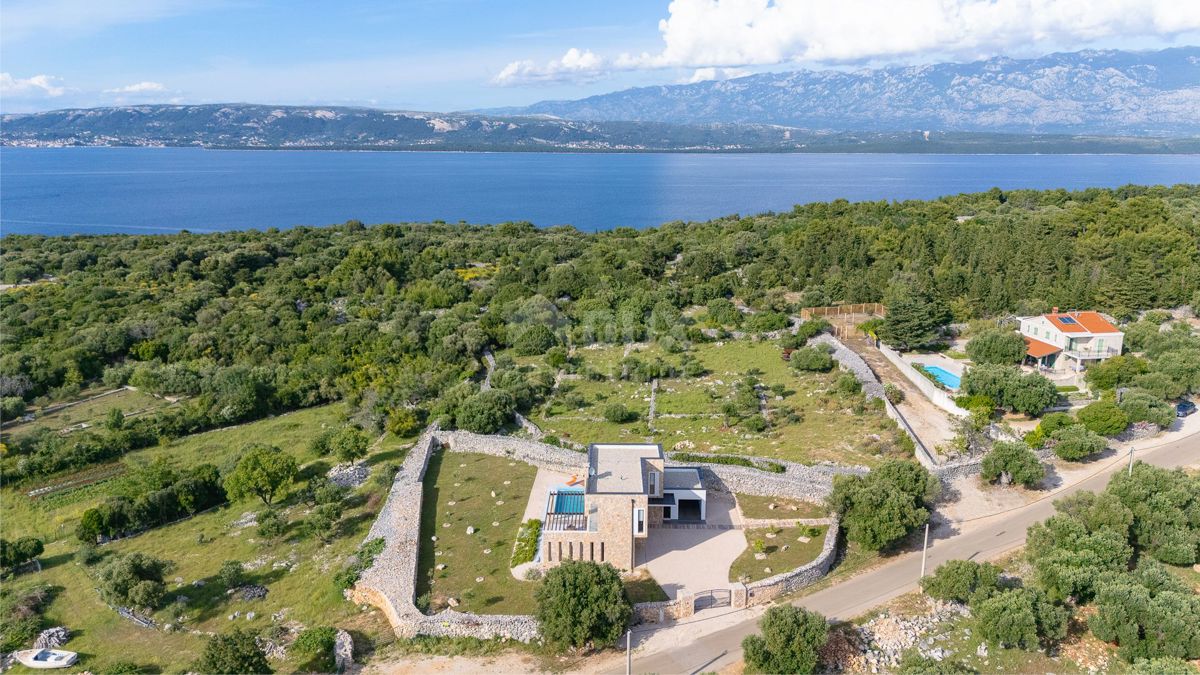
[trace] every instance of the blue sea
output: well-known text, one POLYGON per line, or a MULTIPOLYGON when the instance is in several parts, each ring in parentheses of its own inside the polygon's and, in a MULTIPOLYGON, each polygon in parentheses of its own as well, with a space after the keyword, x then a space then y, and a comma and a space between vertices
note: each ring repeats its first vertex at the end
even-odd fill
POLYGON ((569 224, 583 230, 651 226, 675 220, 703 220, 725 215, 789 210, 794 204, 843 198, 854 201, 920 199, 991 189, 1113 187, 1131 183, 1154 184, 1200 182, 1200 155, 937 155, 885 154, 621 154, 263 151, 127 148, 0 149, 0 232, 63 235, 79 233, 166 233, 186 229, 196 232, 340 223, 353 218, 369 223, 443 220, 483 224, 525 219, 539 226, 569 224))

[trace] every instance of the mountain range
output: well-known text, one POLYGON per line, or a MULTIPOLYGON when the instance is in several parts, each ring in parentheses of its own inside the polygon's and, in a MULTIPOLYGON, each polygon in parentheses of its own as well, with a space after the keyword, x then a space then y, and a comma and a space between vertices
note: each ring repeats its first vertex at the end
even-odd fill
POLYGON ((1200 47, 1184 47, 1141 52, 1112 50, 1059 53, 1031 59, 994 58, 970 63, 949 63, 852 71, 830 70, 763 73, 730 80, 636 88, 569 101, 545 101, 528 106, 484 111, 491 114, 543 115, 561 119, 598 121, 627 120, 679 123, 753 123, 838 131, 879 131, 922 130, 1043 134, 1190 135, 1200 133, 1200 47))
POLYGON ((797 152, 1197 152, 1200 148, 1200 48, 1188 47, 1152 52, 1086 51, 1022 60, 1000 58, 966 64, 943 64, 857 71, 806 71, 759 74, 726 81, 631 89, 572 101, 548 101, 525 107, 475 112, 434 113, 323 106, 279 106, 254 104, 144 105, 0 115, 0 146, 195 146, 213 148, 544 151, 797 152))

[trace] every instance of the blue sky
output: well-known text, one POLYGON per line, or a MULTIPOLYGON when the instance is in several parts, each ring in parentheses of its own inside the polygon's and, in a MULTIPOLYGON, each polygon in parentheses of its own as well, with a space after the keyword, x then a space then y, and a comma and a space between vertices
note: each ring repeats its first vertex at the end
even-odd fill
POLYGON ((1084 47, 1152 48, 1200 42, 1200 2, 1174 0, 956 0, 804 0, 565 0, 555 1, 417 0, 382 2, 275 2, 266 0, 7 0, 0 7, 0 109, 6 112, 149 102, 254 102, 288 104, 339 104, 442 111, 526 104, 549 98, 573 98, 634 86, 729 77, 757 71, 814 67, 851 67, 1005 55, 1024 56, 1084 47))

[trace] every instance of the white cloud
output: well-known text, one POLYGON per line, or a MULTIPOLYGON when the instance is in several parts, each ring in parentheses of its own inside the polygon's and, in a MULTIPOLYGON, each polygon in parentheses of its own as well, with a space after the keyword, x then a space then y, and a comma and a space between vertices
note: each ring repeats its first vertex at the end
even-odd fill
POLYGON ((663 41, 662 51, 624 54, 610 60, 585 51, 595 60, 592 68, 575 70, 523 61, 510 63, 495 80, 503 84, 520 84, 553 73, 556 80, 583 74, 593 79, 612 69, 694 68, 696 77, 705 78, 709 69, 805 62, 856 62, 879 59, 933 56, 974 58, 1019 51, 1079 48, 1104 39, 1167 38, 1200 29, 1200 0, 892 0, 886 3, 875 0, 673 0, 659 26, 663 41))
POLYGON ((162 93, 168 90, 163 84, 149 81, 140 82, 116 88, 103 90, 107 94, 133 94, 156 93, 162 93))
POLYGON ((540 83, 552 83, 564 81, 586 81, 604 74, 608 67, 604 60, 591 51, 571 48, 560 58, 541 64, 531 60, 513 61, 503 68, 493 79, 493 83, 503 86, 540 83))
POLYGON ((23 98, 44 97, 56 98, 61 96, 67 91, 66 87, 56 84, 59 78, 41 74, 26 78, 14 78, 9 72, 2 72, 0 76, 0 96, 7 96, 23 98))
POLYGON ((733 79, 745 76, 751 74, 751 71, 739 68, 726 68, 707 67, 696 69, 690 77, 683 79, 679 82, 688 84, 707 81, 733 79))

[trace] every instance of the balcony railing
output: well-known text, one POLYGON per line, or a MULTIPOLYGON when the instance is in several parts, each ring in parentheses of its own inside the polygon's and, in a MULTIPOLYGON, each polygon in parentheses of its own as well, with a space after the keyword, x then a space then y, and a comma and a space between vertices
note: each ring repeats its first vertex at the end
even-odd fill
POLYGON ((1118 351, 1112 348, 1087 348, 1083 349, 1071 349, 1065 350, 1065 354, 1073 358, 1081 360, 1107 358, 1118 355, 1118 351))

